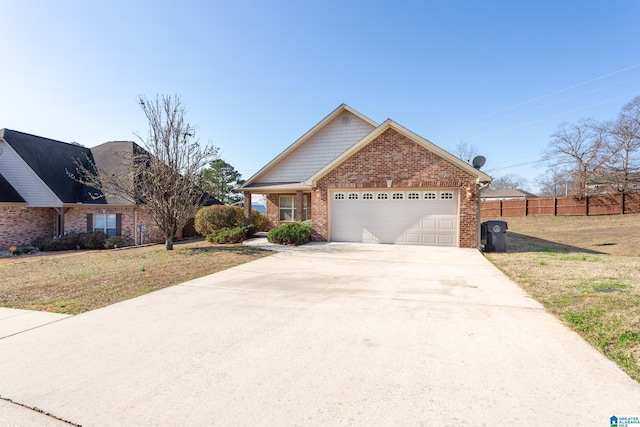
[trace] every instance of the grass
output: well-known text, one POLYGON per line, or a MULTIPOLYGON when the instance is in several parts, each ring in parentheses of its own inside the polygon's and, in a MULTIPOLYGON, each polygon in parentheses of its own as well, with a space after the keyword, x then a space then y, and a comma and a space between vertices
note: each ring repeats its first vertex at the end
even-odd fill
POLYGON ((617 364, 635 380, 640 382, 640 214, 587 217, 523 217, 503 218, 508 222, 507 253, 485 254, 489 259, 527 292, 543 304, 547 309, 617 364))
POLYGON ((76 251, 61 253, 45 253, 33 256, 29 255, 0 259, 0 307, 6 307, 37 310, 71 314, 77 314, 102 307, 176 284, 223 270, 269 255, 271 252, 238 245, 215 245, 202 241, 176 242, 173 251, 165 251, 163 245, 104 251, 76 251))

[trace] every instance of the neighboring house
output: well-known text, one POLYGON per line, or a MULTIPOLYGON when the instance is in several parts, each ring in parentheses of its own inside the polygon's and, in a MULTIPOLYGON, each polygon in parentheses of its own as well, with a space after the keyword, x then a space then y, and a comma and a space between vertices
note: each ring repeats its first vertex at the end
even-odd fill
MULTIPOLYGON (((254 203, 251 205, 251 209, 254 210, 255 210, 261 213, 266 213, 266 207, 263 205, 254 203)), ((234 203, 233 206, 245 207, 244 206, 244 201, 241 200, 241 201, 234 203)))
POLYGON ((246 206, 251 206, 252 194, 266 195, 266 214, 270 226, 276 226, 285 222, 311 220, 313 240, 382 243, 436 245, 475 248, 479 247, 479 187, 491 181, 489 176, 416 134, 389 119, 379 124, 343 104, 326 117, 248 180, 239 189, 244 192, 246 206))
POLYGON ((481 191, 480 196, 482 201, 507 200, 514 200, 532 198, 537 198, 537 196, 531 193, 522 190, 516 189, 494 189, 486 188, 481 191))
POLYGON ((12 246, 30 245, 37 239, 62 235, 69 232, 102 231, 111 236, 122 236, 129 245, 164 241, 163 233, 155 226, 150 216, 137 206, 119 197, 104 196, 96 198, 91 196, 101 193, 70 178, 66 172, 76 172, 76 160, 92 171, 94 163, 99 169, 117 172, 119 156, 115 153, 139 148, 134 142, 109 142, 91 149, 79 146, 3 128, 0 132, 0 250, 12 246))

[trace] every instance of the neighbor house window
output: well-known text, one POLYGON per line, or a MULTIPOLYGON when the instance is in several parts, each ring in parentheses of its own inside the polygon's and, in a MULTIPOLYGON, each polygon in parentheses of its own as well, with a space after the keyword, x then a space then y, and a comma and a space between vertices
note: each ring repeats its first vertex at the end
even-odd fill
POLYGON ((94 224, 93 231, 99 231, 103 232, 109 236, 116 236, 116 214, 94 214, 94 224))

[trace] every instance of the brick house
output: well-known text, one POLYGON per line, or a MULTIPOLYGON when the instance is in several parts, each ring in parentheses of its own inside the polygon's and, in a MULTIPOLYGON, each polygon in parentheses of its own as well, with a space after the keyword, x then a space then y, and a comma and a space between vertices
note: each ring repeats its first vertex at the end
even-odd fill
POLYGON ((91 170, 93 163, 105 171, 117 166, 113 158, 116 152, 137 147, 133 142, 108 142, 91 149, 3 128, 0 132, 0 251, 13 245, 18 246, 29 245, 38 238, 49 238, 71 232, 102 231, 111 236, 122 236, 129 245, 164 241, 164 236, 147 213, 135 205, 122 198, 108 196, 96 198, 90 196, 97 191, 69 178, 67 171, 76 171, 75 159, 91 170))
POLYGON ((491 177, 423 138, 389 119, 379 124, 343 104, 326 117, 248 180, 239 190, 244 191, 245 206, 250 206, 252 194, 265 194, 267 216, 270 227, 285 222, 311 219, 313 240, 451 246, 476 249, 479 245, 479 188, 491 181, 491 177))

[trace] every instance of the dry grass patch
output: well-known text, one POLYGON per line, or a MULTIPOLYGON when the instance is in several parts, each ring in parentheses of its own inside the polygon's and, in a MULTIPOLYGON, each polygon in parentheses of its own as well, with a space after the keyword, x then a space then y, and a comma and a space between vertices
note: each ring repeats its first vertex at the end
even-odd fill
POLYGON ((185 243, 176 243, 173 251, 165 251, 164 246, 159 245, 121 250, 68 252, 63 254, 32 256, 23 256, 0 260, 0 306, 6 307, 76 314, 102 307, 156 290, 233 267, 272 254, 270 252, 239 245, 215 245, 202 241, 192 241, 185 243))
POLYGON ((580 217, 528 217, 506 218, 509 229, 506 254, 486 254, 489 259, 550 311, 579 333, 589 342, 618 364, 633 378, 640 381, 640 215, 580 217))

